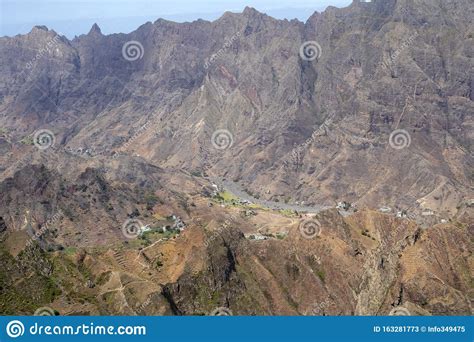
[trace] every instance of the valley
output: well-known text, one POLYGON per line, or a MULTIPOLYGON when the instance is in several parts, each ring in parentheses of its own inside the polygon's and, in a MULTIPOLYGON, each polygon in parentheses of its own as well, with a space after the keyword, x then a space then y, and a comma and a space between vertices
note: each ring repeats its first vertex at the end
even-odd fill
POLYGON ((226 12, 214 21, 173 22, 162 19, 145 23, 130 33, 104 34, 96 23, 89 32, 70 39, 46 26, 34 26, 29 33, 0 39, 0 315, 33 315, 39 308, 60 315, 212 315, 223 308, 235 315, 390 315, 397 311, 416 315, 473 315, 474 155, 474 7, 471 0, 354 0, 350 6, 315 12, 307 21, 279 20, 247 6, 241 13, 226 12))

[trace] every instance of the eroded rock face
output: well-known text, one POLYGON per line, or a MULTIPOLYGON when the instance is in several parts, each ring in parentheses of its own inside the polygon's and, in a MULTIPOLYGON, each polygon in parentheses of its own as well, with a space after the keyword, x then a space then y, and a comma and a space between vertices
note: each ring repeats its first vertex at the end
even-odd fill
POLYGON ((31 314, 39 304, 50 304, 62 314, 153 314, 204 315, 219 307, 229 307, 235 314, 312 315, 387 315, 393 307, 404 306, 414 314, 471 314, 472 252, 472 207, 465 204, 472 196, 473 63, 472 4, 467 0, 435 2, 428 0, 379 0, 314 14, 306 23, 274 19, 247 7, 242 14, 227 13, 214 22, 173 23, 163 20, 145 24, 130 34, 103 35, 98 27, 71 41, 46 28, 37 26, 27 35, 0 38, 0 195, 1 313, 31 314), (298 218, 283 220, 281 214, 257 210, 259 215, 229 220, 235 209, 206 203, 214 190, 205 174, 240 182, 247 191, 264 200, 330 204, 342 200, 357 202, 358 208, 389 206, 397 210, 413 205, 433 209, 454 220, 422 230, 415 222, 365 210, 345 218, 332 209, 317 216, 324 229, 320 237, 307 240, 298 233, 298 218), (138 250, 121 232, 125 219, 162 220, 176 214, 188 224, 185 232, 177 237, 142 244, 138 250), (288 232, 286 238, 252 241, 242 235, 266 224, 288 232), (55 137, 53 147, 40 152, 33 142, 33 134, 39 129, 50 129, 55 137), (218 149, 211 139, 220 128, 230 131, 232 143, 228 149, 218 149), (27 293, 12 292, 11 285, 28 276, 31 281, 27 293), (314 42, 318 59, 299 54, 304 42, 314 42), (133 41, 137 55, 128 55, 124 46, 133 41), (37 253, 32 261, 24 254, 30 244, 37 253), (404 130, 402 139, 390 138, 396 130, 404 130))
POLYGON ((98 27, 71 41, 39 26, 26 35, 0 39, 0 71, 2 75, 0 121, 19 140, 39 128, 53 127, 59 144, 75 148, 92 148, 97 151, 120 151, 126 154, 138 153, 148 161, 161 166, 186 168, 191 171, 205 169, 216 174, 241 180, 249 189, 263 197, 282 200, 288 197, 315 203, 331 203, 342 198, 374 207, 380 203, 406 205, 422 199, 433 209, 453 211, 469 191, 472 139, 472 73, 473 66, 472 4, 467 0, 438 3, 426 0, 381 0, 368 3, 355 2, 345 9, 330 8, 323 13, 316 13, 306 22, 276 20, 249 8, 241 14, 227 13, 215 22, 200 21, 179 24, 162 20, 146 24, 130 34, 102 35, 98 27), (234 140, 231 148, 218 152, 209 141, 217 129, 229 129, 234 140), (310 62, 300 57, 300 48, 305 41, 316 41, 321 49, 319 59, 310 62), (411 145, 398 150, 389 146, 390 135, 397 129, 404 129, 410 137, 400 137, 399 143, 411 145), (139 42, 137 58, 122 54, 122 48, 129 41, 139 42))
MULTIPOLYGON (((31 294, 26 293, 21 296, 28 304, 49 299, 52 306, 61 313, 71 312, 89 314, 208 315, 218 308, 228 308, 235 315, 388 315, 393 308, 402 307, 414 315, 471 315, 470 294, 472 252, 469 248, 470 236, 467 229, 448 225, 439 225, 429 230, 420 230, 415 223, 368 211, 344 219, 335 212, 325 212, 319 217, 324 230, 316 239, 303 238, 296 226, 291 227, 288 235, 284 240, 274 239, 259 241, 246 239, 239 228, 231 226, 216 230, 195 226, 191 227, 176 239, 154 245, 145 250, 146 259, 137 251, 120 249, 101 251, 76 250, 73 255, 61 253, 46 254, 33 245, 14 258, 3 253, 1 263, 7 265, 4 281, 9 284, 28 272, 38 269, 43 271, 31 274, 30 282, 39 284, 31 294), (76 304, 71 296, 73 292, 83 300, 76 304), (31 251, 36 251, 35 256, 30 258, 31 251), (72 275, 76 283, 69 283, 72 275)), ((20 295, 10 288, 5 288, 0 294, 5 299, 3 312, 27 313, 30 307, 11 303, 11 298, 20 295)))
POLYGON ((193 267, 198 261, 193 259, 176 282, 168 284, 164 289, 167 298, 174 305, 174 314, 187 315, 206 314, 218 307, 229 307, 237 315, 388 315, 391 309, 398 306, 405 306, 414 314, 467 314, 471 312, 468 292, 470 272, 465 273, 473 253, 468 251, 469 235, 466 230, 446 226, 423 232, 415 224, 402 220, 395 220, 374 212, 363 212, 347 220, 328 212, 323 220, 324 232, 315 240, 306 240, 293 230, 285 241, 248 242, 234 230, 226 231, 207 248, 207 253, 201 257, 206 261, 198 271, 193 267), (441 236, 448 235, 459 242, 442 251, 438 249, 441 236), (442 254, 442 265, 434 266, 442 254), (456 266, 448 259, 461 261, 456 266), (430 274, 429 269, 436 270, 434 274, 430 274), (447 269, 453 270, 443 275, 447 269), (460 279, 456 274, 464 274, 460 279), (441 295, 441 286, 445 295, 441 295))

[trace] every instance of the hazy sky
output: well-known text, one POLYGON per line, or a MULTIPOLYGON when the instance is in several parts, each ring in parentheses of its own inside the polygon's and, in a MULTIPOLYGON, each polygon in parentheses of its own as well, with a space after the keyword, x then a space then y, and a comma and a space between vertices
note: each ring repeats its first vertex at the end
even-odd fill
POLYGON ((304 21, 315 11, 322 11, 329 5, 340 7, 348 6, 353 0, 0 0, 0 36, 9 36, 29 32, 34 25, 44 25, 70 37, 88 32, 93 23, 97 22, 104 34, 119 32, 129 32, 148 21, 153 22, 160 18, 181 22, 199 19, 213 20, 219 17, 226 11, 241 12, 245 6, 250 6, 277 18, 298 19, 304 21))

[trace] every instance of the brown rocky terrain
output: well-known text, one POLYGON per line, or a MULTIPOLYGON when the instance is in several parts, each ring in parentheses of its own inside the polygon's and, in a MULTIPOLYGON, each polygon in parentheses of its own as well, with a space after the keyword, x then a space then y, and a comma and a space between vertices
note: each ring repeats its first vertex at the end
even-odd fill
POLYGON ((49 306, 61 314, 150 314, 202 315, 224 306, 235 314, 292 315, 385 315, 398 306, 420 315, 472 315, 473 283, 473 229, 474 7, 471 0, 375 0, 369 3, 355 1, 350 7, 316 13, 306 22, 277 20, 248 7, 241 13, 226 13, 214 22, 173 23, 162 19, 145 24, 130 34, 103 35, 96 24, 89 33, 70 40, 40 25, 24 36, 0 37, 0 314, 31 314, 40 306, 49 306), (248 192, 251 203, 243 203, 231 191, 214 186, 212 179, 232 181, 248 192), (152 230, 138 237, 124 237, 123 226, 131 219, 152 230), (322 233, 308 240, 301 231, 301 222, 315 219, 322 233), (317 59, 300 51, 310 41, 317 59), (351 210, 334 208, 341 200, 351 204, 351 210), (271 207, 261 205, 251 198, 277 203, 271 207), (231 144, 215 134, 225 130, 231 144), (385 205, 392 209, 386 214, 375 211, 385 205), (289 210, 311 207, 316 210, 289 210), (392 137, 402 129, 402 137, 392 137), (182 219, 186 229, 178 229, 182 219))
POLYGON ((459 203, 472 197, 472 133, 473 7, 470 1, 379 0, 371 3, 357 2, 345 9, 330 8, 323 13, 316 13, 306 22, 275 20, 248 7, 242 14, 225 13, 218 21, 177 24, 163 20, 145 24, 130 34, 102 35, 97 25, 87 34, 70 41, 43 27, 36 27, 29 34, 0 39, 2 83, 1 87, 0 122, 10 140, 1 142, 6 155, 16 155, 17 142, 41 127, 51 129, 60 145, 74 149, 88 148, 98 153, 113 151, 138 154, 149 162, 164 167, 177 167, 195 170, 207 169, 218 175, 240 180, 255 192, 272 199, 286 198, 329 204, 344 199, 373 207, 381 203, 411 205, 421 199, 430 209, 453 212, 459 203), (235 139, 232 148, 217 152, 210 143, 211 134, 218 129, 228 129, 235 139), (410 134, 411 146, 397 151, 389 146, 389 135, 396 129, 404 129, 410 134), (317 41, 321 48, 321 56, 315 61, 303 61, 298 52, 304 41, 317 41), (133 39, 143 45, 138 60, 130 61, 122 57, 122 46, 133 39))
MULTIPOLYGON (((38 249, 34 250, 35 257, 27 260, 28 254, 15 252, 13 246, 21 245, 21 231, 4 235, 3 275, 2 312, 32 314, 36 307, 27 304, 34 302, 45 304, 62 314, 114 314, 124 315, 145 314, 206 315, 218 307, 228 307, 236 315, 386 315, 395 307, 405 307, 414 315, 468 315, 472 313, 472 233, 464 226, 441 224, 423 231, 411 221, 369 211, 359 212, 345 219, 335 210, 326 211, 317 216, 322 226, 321 234, 313 239, 305 239, 298 230, 298 220, 292 225, 279 227, 289 233, 284 239, 272 238, 260 241, 245 238, 241 230, 253 227, 254 218, 238 218, 225 225, 225 217, 214 212, 210 213, 198 204, 193 212, 197 221, 176 238, 152 244, 140 251, 127 244, 112 244, 98 248, 82 248, 45 253, 38 249), (28 286, 31 290, 20 303, 11 299, 21 297, 13 285, 28 286), (208 221, 208 216, 213 214, 215 219, 208 221)), ((256 217, 269 214, 262 211, 256 217)))

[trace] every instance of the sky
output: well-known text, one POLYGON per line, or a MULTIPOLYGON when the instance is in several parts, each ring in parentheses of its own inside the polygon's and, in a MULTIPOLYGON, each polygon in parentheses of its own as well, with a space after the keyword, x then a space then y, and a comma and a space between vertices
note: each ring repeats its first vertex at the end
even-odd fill
POLYGON ((117 33, 121 32, 126 33, 133 31, 141 25, 149 21, 153 22, 160 18, 179 22, 192 21, 199 19, 214 20, 220 17, 225 11, 240 12, 247 6, 254 7, 259 11, 280 19, 292 19, 296 18, 302 21, 306 21, 308 17, 316 11, 322 11, 328 6, 344 7, 349 5, 353 0, 0 0, 0 36, 10 36, 27 33, 36 25, 44 25, 70 38, 82 34, 86 34, 94 23, 98 24, 104 34, 117 33))

